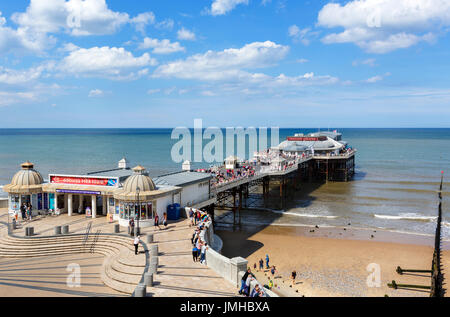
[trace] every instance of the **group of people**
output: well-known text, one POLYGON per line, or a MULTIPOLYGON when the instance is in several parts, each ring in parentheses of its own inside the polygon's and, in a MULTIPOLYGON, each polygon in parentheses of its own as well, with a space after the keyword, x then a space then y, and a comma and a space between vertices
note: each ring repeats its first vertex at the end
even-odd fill
POLYGON ((242 165, 242 166, 233 170, 229 169, 220 169, 209 172, 214 176, 212 183, 213 186, 218 186, 230 182, 245 178, 248 178, 254 176, 256 172, 255 171, 254 166, 248 165, 242 165))
POLYGON ((193 250, 192 248, 193 262, 199 262, 202 264, 206 264, 206 252, 208 249, 208 245, 205 238, 206 232, 206 223, 211 222, 210 216, 206 213, 196 209, 190 208, 189 210, 190 226, 195 226, 196 228, 191 239, 193 250))
POLYGON ((20 208, 22 220, 24 221, 27 220, 32 220, 32 207, 31 203, 23 203, 20 208))
POLYGON ((266 293, 264 291, 263 287, 258 283, 256 284, 254 288, 250 291, 252 282, 257 281, 253 273, 252 273, 250 268, 248 268, 241 280, 241 287, 239 291, 239 294, 248 297, 267 297, 266 293))
MULTIPOLYGON (((268 285, 264 285, 268 288, 270 289, 274 286, 273 282, 273 279, 275 279, 275 275, 277 272, 275 265, 270 266, 269 263, 270 259, 268 254, 266 254, 265 263, 265 269, 270 270, 271 278, 269 275, 268 280, 268 285)), ((260 257, 258 269, 257 270, 257 265, 258 264, 254 263, 254 269, 260 272, 264 271, 264 260, 260 257)), ((297 273, 294 269, 291 274, 291 283, 290 287, 294 287, 296 282, 297 273)))

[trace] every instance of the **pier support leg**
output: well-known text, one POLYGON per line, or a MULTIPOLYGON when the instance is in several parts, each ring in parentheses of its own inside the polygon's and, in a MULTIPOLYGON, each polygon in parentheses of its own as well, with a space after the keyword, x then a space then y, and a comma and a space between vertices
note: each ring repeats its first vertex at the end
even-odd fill
POLYGON ((94 195, 91 196, 92 210, 92 217, 94 220, 97 216, 97 211, 96 200, 96 196, 94 195))
POLYGON ((239 188, 239 210, 238 208, 239 212, 239 225, 241 225, 241 218, 242 206, 243 194, 243 190, 241 185, 239 188))
POLYGON ((72 204, 73 199, 73 195, 71 194, 69 194, 68 197, 68 207, 67 205, 68 211, 68 215, 69 217, 72 216, 73 208, 73 202, 72 204))

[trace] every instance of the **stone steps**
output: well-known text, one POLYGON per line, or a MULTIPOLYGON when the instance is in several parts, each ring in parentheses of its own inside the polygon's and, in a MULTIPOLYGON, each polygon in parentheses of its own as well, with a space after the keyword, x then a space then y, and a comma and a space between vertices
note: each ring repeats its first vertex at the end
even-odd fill
MULTIPOLYGON (((135 255, 132 240, 126 237, 109 235, 99 235, 95 244, 93 253, 102 254, 105 258, 101 271, 101 278, 103 283, 107 286, 119 292, 130 295, 134 293, 136 286, 140 282, 146 266, 146 255, 142 253, 135 255)), ((44 256, 67 255, 90 253, 91 248, 96 237, 92 233, 85 242, 85 236, 70 236, 70 235, 54 237, 34 238, 24 238, 5 236, 0 240, 0 257, 15 258, 38 257, 44 256)), ((143 250, 142 245, 139 250, 143 250)))

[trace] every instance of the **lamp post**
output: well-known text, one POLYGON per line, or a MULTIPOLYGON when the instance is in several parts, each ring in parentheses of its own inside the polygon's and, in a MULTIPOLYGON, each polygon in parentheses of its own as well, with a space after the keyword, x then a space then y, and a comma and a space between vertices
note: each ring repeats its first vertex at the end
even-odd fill
POLYGON ((140 217, 141 209, 139 198, 140 190, 139 185, 136 189, 137 197, 138 210, 137 215, 137 221, 135 229, 135 237, 136 237, 140 234, 139 225, 139 221, 140 217))

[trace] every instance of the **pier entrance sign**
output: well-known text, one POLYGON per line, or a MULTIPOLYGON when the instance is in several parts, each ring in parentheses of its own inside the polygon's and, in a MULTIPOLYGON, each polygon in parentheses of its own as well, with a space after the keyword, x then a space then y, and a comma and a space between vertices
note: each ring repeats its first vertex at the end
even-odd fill
POLYGON ((118 178, 112 178, 90 177, 85 177, 58 175, 50 175, 50 183, 62 184, 75 185, 80 185, 101 186, 116 187, 118 184, 118 178))

